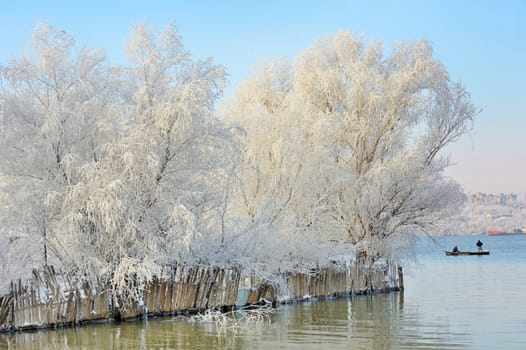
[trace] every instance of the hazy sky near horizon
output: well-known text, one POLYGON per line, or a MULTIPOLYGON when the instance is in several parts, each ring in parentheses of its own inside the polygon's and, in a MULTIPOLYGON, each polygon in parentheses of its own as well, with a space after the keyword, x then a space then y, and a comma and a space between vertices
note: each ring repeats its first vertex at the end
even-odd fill
POLYGON ((425 38, 431 42, 435 55, 447 68, 453 79, 462 81, 471 94, 473 103, 482 111, 477 115, 472 133, 448 149, 455 164, 447 173, 454 178, 469 192, 508 193, 526 194, 526 0, 440 0, 388 1, 332 0, 200 1, 146 1, 130 0, 126 1, 0 0, 0 65, 5 65, 13 55, 20 55, 27 51, 32 30, 39 21, 51 24, 68 32, 76 38, 78 44, 103 49, 111 63, 125 63, 124 49, 131 25, 140 21, 159 29, 173 22, 177 25, 185 46, 198 58, 213 57, 215 62, 224 65, 230 74, 225 96, 231 94, 234 86, 260 63, 273 57, 282 56, 292 59, 315 40, 333 34, 341 29, 363 35, 365 41, 383 41, 387 50, 392 41, 425 38))

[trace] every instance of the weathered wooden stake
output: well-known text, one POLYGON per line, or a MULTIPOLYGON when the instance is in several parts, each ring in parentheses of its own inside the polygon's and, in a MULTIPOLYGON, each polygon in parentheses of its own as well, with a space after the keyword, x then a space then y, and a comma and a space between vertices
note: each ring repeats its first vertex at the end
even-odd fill
POLYGON ((399 281, 398 285, 401 291, 402 290, 404 289, 404 285, 403 276, 402 266, 398 266, 398 279, 399 281))

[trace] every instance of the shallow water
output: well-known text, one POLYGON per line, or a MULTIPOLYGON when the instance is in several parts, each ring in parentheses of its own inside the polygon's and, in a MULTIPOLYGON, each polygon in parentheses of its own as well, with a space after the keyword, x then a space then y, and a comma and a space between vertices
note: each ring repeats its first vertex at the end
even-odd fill
POLYGON ((212 323, 192 323, 185 317, 151 319, 147 321, 91 325, 69 329, 0 335, 0 348, 13 349, 311 349, 526 349, 526 304, 523 300, 526 290, 526 236, 487 237, 483 236, 445 236, 436 241, 422 240, 418 242, 419 262, 405 277, 405 292, 355 297, 351 299, 321 300, 280 306, 270 319, 259 323, 241 321, 235 325, 230 321, 225 327, 212 323), (489 256, 446 257, 443 250, 458 245, 461 250, 477 249, 474 244, 479 237, 484 243, 484 248, 491 251, 489 256))

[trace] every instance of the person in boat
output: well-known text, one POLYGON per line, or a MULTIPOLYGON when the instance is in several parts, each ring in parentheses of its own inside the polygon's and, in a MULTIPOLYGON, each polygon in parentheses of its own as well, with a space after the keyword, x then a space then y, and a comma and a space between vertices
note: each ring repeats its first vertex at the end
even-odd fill
POLYGON ((478 251, 481 252, 482 250, 483 243, 479 240, 476 242, 476 246, 478 247, 478 251))
POLYGON ((459 251, 458 247, 459 246, 455 245, 452 250, 453 253, 458 253, 459 251))

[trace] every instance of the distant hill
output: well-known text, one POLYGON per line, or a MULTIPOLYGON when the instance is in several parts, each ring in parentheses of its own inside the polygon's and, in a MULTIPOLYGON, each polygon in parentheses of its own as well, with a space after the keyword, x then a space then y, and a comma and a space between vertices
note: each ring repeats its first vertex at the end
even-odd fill
POLYGON ((475 234, 484 233, 488 230, 500 230, 507 231, 516 228, 526 228, 526 197, 521 199, 517 195, 512 193, 506 194, 486 194, 481 192, 467 195, 464 208, 460 217, 453 221, 455 227, 450 227, 450 232, 460 234, 475 234))

